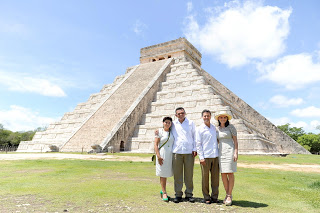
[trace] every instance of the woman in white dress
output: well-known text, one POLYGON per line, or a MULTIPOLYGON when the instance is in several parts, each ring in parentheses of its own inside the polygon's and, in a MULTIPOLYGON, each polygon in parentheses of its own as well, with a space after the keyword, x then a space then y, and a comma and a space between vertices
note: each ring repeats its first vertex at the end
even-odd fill
POLYGON ((160 128, 156 133, 154 147, 156 155, 156 175, 160 177, 160 182, 162 190, 161 190, 160 194, 163 200, 164 201, 168 202, 169 198, 166 191, 166 185, 167 177, 169 177, 173 176, 172 163, 172 148, 174 140, 173 134, 171 132, 172 118, 170 117, 165 117, 163 120, 163 128, 160 128))
POLYGON ((220 111, 215 115, 215 119, 218 121, 219 125, 217 128, 218 137, 219 145, 219 166, 224 187, 226 192, 226 196, 223 202, 227 205, 232 205, 232 192, 234 185, 235 180, 234 176, 234 172, 238 171, 237 170, 238 150, 237 132, 234 126, 228 122, 233 118, 228 111, 220 111))

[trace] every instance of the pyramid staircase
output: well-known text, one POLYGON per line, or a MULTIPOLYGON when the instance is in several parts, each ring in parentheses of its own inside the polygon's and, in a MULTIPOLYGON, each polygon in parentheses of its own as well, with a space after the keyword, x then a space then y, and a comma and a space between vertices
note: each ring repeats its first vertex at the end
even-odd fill
MULTIPOLYGON (((143 115, 140 123, 136 126, 133 137, 128 140, 131 145, 131 152, 142 152, 153 153, 154 130, 162 127, 162 118, 165 116, 175 117, 174 113, 176 108, 181 106, 185 108, 188 118, 194 121, 197 126, 203 123, 201 113, 203 109, 208 109, 213 113, 220 109, 225 108, 231 111, 233 118, 231 122, 236 128, 238 132, 239 148, 240 152, 265 152, 275 153, 277 150, 275 143, 266 138, 264 134, 259 131, 252 123, 241 116, 241 111, 238 107, 233 105, 221 95, 217 89, 207 83, 205 77, 201 75, 200 69, 194 63, 184 58, 176 60, 177 64, 171 65, 171 72, 166 75, 166 80, 162 82, 160 90, 158 91, 154 100, 149 107, 148 112, 143 115)), ((212 120, 213 124, 216 121, 212 120)))

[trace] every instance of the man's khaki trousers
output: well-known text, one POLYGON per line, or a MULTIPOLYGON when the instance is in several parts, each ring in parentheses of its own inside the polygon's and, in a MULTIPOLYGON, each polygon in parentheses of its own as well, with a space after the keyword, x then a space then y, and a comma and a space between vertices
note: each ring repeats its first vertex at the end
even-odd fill
POLYGON ((193 195, 193 178, 194 162, 194 158, 192 154, 179 154, 173 153, 173 166, 174 180, 174 184, 175 196, 178 197, 182 197, 183 193, 182 191, 183 185, 183 181, 184 181, 186 188, 185 193, 185 197, 192 197, 193 195))
POLYGON ((202 177, 202 189, 203 195, 205 200, 210 200, 209 187, 209 173, 211 176, 211 191, 212 189, 211 198, 214 199, 218 199, 219 189, 219 162, 218 157, 216 158, 205 158, 205 162, 206 164, 204 166, 200 164, 201 165, 202 177))

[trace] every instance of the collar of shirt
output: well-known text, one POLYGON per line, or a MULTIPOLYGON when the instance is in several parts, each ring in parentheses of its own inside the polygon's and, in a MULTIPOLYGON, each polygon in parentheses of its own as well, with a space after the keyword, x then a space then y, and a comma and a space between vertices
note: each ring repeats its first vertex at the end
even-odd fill
POLYGON ((216 135, 216 129, 214 125, 210 124, 210 127, 209 127, 203 123, 198 127, 196 135, 196 141, 197 149, 200 160, 204 159, 205 158, 214 158, 218 157, 218 145, 216 135))
POLYGON ((194 123, 186 118, 185 119, 181 124, 178 119, 173 122, 173 133, 175 137, 175 141, 173 147, 173 153, 182 154, 190 154, 193 152, 191 151, 196 151, 195 138, 195 128, 194 123))

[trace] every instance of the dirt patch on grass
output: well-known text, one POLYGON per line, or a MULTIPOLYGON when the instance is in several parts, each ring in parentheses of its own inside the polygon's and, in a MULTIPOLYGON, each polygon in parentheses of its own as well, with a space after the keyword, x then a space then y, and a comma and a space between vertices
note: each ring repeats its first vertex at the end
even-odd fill
POLYGON ((15 212, 31 212, 36 210, 38 212, 45 212, 48 210, 47 206, 52 203, 51 202, 40 197, 38 197, 34 195, 22 195, 18 196, 8 195, 4 195, 0 196, 0 212, 2 213, 15 212))
POLYGON ((78 205, 70 202, 65 204, 54 201, 47 200, 35 195, 22 195, 18 196, 8 195, 2 195, 0 198, 0 213, 17 212, 15 213, 44 212, 72 212, 74 213, 91 212, 158 212, 162 209, 168 212, 235 212, 236 210, 235 206, 227 207, 221 203, 208 205, 203 203, 201 198, 196 198, 196 203, 190 203, 185 201, 178 204, 171 202, 167 203, 162 201, 161 199, 154 196, 154 202, 139 200, 138 202, 133 199, 131 200, 106 201, 100 204, 86 203, 83 205, 78 205))

